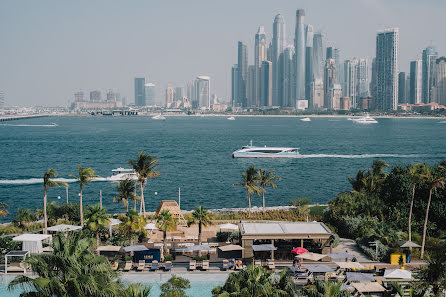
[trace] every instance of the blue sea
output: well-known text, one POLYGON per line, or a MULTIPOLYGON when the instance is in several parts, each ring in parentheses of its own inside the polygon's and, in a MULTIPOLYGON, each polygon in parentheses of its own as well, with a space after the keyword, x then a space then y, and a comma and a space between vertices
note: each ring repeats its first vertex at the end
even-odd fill
MULTIPOLYGON (((199 205, 209 208, 247 207, 246 194, 242 188, 232 184, 239 182, 241 173, 250 165, 265 169, 274 169, 281 178, 276 189, 267 189, 266 196, 267 206, 287 205, 294 198, 309 197, 313 203, 326 203, 338 193, 351 189, 347 177, 355 175, 357 170, 370 167, 374 158, 381 157, 391 165, 419 162, 434 164, 446 158, 446 124, 439 119, 378 119, 378 124, 357 124, 344 118, 313 118, 311 122, 302 122, 298 118, 260 117, 237 117, 235 121, 230 121, 223 117, 169 117, 164 121, 154 120, 149 117, 52 117, 4 122, 0 126, 0 201, 9 204, 11 214, 2 221, 10 220, 18 207, 42 208, 42 190, 41 178, 48 168, 55 168, 61 178, 71 179, 68 175, 77 173, 77 166, 92 167, 98 175, 105 177, 112 176, 112 168, 127 167, 128 159, 135 158, 138 152, 143 150, 158 158, 160 177, 149 181, 145 191, 147 209, 154 211, 161 200, 178 198, 178 188, 181 187, 181 209, 192 209, 199 205), (284 146, 300 148, 301 159, 232 159, 232 152, 249 143, 252 138, 254 146, 284 146), (53 122, 58 125, 53 127, 42 126, 53 122)), ((112 182, 96 181, 85 185, 83 195, 85 204, 99 203, 99 193, 102 189, 103 203, 111 213, 124 212, 124 205, 113 202, 117 184, 112 182)), ((49 201, 65 202, 65 188, 54 188, 49 190, 49 201)), ((79 185, 71 182, 69 188, 69 201, 78 202, 79 185)), ((261 206, 261 197, 254 197, 253 205, 261 206)))

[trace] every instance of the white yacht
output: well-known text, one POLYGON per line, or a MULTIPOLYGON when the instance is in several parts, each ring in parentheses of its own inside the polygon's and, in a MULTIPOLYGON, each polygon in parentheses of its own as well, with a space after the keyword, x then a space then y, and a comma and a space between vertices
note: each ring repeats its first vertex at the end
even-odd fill
POLYGON ((368 115, 370 114, 366 114, 365 116, 359 118, 355 118, 351 120, 356 123, 367 124, 375 124, 379 122, 373 118, 368 115))
POLYGON ((308 117, 306 117, 299 120, 305 122, 309 122, 312 120, 308 117))
POLYGON ((232 117, 228 117, 227 120, 235 120, 235 117, 231 116, 232 117))
POLYGON ((301 156, 297 148, 281 147, 259 147, 253 146, 251 140, 250 145, 244 146, 239 150, 233 152, 232 155, 233 158, 298 158, 301 156))
POLYGON ((137 176, 136 172, 132 169, 127 169, 120 167, 116 169, 112 169, 113 175, 107 178, 107 180, 112 181, 119 181, 127 179, 133 180, 137 180, 137 176))
POLYGON ((152 119, 159 120, 165 120, 166 118, 161 114, 158 115, 154 116, 153 115, 152 119))

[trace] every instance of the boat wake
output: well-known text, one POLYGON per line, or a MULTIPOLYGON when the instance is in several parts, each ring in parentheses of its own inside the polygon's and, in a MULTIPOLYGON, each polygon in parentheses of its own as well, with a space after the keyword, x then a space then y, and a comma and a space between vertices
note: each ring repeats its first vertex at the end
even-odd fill
POLYGON ((372 158, 417 158, 422 157, 426 158, 433 157, 439 157, 437 156, 432 155, 412 154, 405 154, 407 155, 401 154, 363 154, 351 155, 329 154, 311 154, 307 155, 299 155, 299 158, 338 158, 351 159, 372 158))
POLYGON ((51 124, 1 124, 1 126, 21 127, 57 127, 58 125, 54 123, 51 124))

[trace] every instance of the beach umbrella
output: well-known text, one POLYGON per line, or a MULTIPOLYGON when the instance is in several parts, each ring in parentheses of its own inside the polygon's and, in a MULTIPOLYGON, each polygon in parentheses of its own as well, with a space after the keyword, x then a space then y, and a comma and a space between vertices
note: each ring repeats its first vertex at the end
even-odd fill
POLYGON ((412 274, 410 271, 399 269, 386 269, 384 275, 385 278, 389 278, 406 279, 412 279, 412 274))
POLYGON ((307 252, 296 256, 296 258, 305 259, 307 260, 318 261, 327 256, 325 255, 319 254, 317 253, 307 252))
POLYGON ((416 243, 412 241, 408 241, 404 242, 401 246, 400 244, 400 247, 405 248, 420 248, 421 246, 416 243))
POLYGON ((304 248, 300 247, 296 247, 298 248, 294 248, 291 252, 299 255, 304 253, 308 252, 308 250, 304 248))

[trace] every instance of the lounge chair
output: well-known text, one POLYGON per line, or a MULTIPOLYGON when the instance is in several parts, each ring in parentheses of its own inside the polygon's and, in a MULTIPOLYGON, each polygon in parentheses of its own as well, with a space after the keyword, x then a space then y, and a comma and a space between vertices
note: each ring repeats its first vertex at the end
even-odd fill
POLYGON ((227 270, 230 268, 229 260, 225 259, 224 258, 222 265, 222 270, 226 271, 227 270))
POLYGON ((189 265, 189 269, 190 271, 194 271, 196 268, 196 261, 194 260, 190 260, 189 265))
POLYGON ((117 270, 119 266, 119 265, 118 261, 115 261, 112 266, 113 271, 114 270, 117 270))
POLYGON ((159 262, 157 260, 153 260, 151 263, 150 270, 153 271, 157 271, 155 270, 159 269, 159 262))
POLYGON ((207 271, 205 270, 209 270, 209 260, 203 260, 202 265, 202 270, 207 271))
POLYGON ((254 266, 261 266, 261 260, 257 259, 254 261, 254 266))
POLYGON ((145 260, 140 260, 138 264, 137 269, 139 271, 143 271, 145 268, 145 260))
POLYGON ((130 271, 132 269, 133 263, 132 261, 126 261, 125 266, 124 265, 123 271, 130 271))
POLYGON ((234 270, 239 270, 243 269, 243 264, 241 260, 236 260, 235 263, 234 270))
POLYGON ((267 267, 272 270, 275 270, 275 264, 274 260, 268 260, 267 267))
POLYGON ((170 261, 166 261, 164 266, 164 270, 166 271, 170 271, 172 267, 172 262, 170 261))

